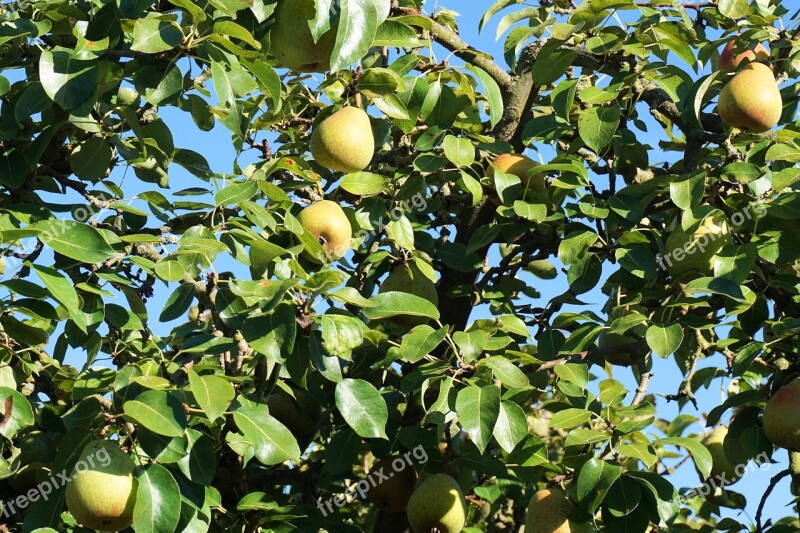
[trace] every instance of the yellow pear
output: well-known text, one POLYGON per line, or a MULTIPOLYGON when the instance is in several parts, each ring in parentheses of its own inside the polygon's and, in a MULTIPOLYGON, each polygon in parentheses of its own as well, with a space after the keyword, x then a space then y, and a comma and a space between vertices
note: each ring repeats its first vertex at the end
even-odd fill
POLYGON ((121 450, 118 445, 110 441, 101 440, 89 443, 82 452, 74 473, 66 488, 66 506, 78 523, 86 527, 105 532, 119 531, 130 526, 133 520, 133 512, 136 496, 137 482, 133 475, 135 465, 128 455, 121 450))
POLYGON ((764 410, 762 421, 764 431, 768 439, 775 445, 793 451, 800 451, 800 408, 800 379, 795 379, 776 392, 769 400, 764 410))
POLYGON ((709 477, 718 485, 722 482, 729 484, 733 483, 738 480, 735 471, 736 465, 731 464, 724 452, 724 441, 729 429, 725 426, 720 426, 704 437, 702 442, 709 451, 712 457, 712 466, 709 477))
POLYGON ((308 24, 309 20, 314 20, 316 11, 315 0, 282 0, 277 3, 274 15, 274 22, 270 31, 271 51, 280 64, 296 72, 323 72, 330 69, 331 55, 335 45, 336 35, 336 27, 329 29, 315 44, 308 24))
POLYGON ((434 474, 422 482, 416 489, 409 500, 406 512, 409 522, 416 533, 431 533, 434 529, 440 533, 459 533, 464 527, 467 511, 463 494, 456 480, 447 474, 434 474))
MULTIPOLYGON (((271 51, 280 64, 296 72, 324 72, 330 70, 332 53, 334 48, 338 29, 338 21, 314 43, 308 22, 314 20, 316 15, 315 0, 279 0, 275 9, 273 26, 270 31, 271 51)), ((391 0, 380 0, 376 5, 379 25, 388 17, 391 7, 391 0)))
MULTIPOLYGON (((520 178, 523 188, 538 192, 544 191, 545 187, 543 175, 530 172, 539 165, 531 159, 523 155, 510 153, 497 156, 493 161, 494 166, 503 172, 514 175, 520 178)), ((490 178, 494 176, 494 168, 491 166, 488 172, 490 178)))
POLYGON ((679 277, 688 272, 695 271, 705 276, 713 276, 714 264, 714 259, 721 249, 731 242, 728 221, 722 213, 716 213, 705 218, 690 235, 680 227, 673 231, 667 239, 665 244, 666 254, 658 260, 673 277, 679 277))
POLYGON ((357 107, 345 107, 325 119, 314 128, 311 139, 311 153, 318 163, 330 169, 348 173, 357 172, 366 168, 371 161, 374 154, 374 138, 368 114, 357 107))
POLYGON ((417 478, 416 469, 401 457, 391 457, 376 461, 370 470, 369 475, 371 480, 370 487, 367 492, 367 498, 375 505, 388 512, 395 513, 404 511, 413 492, 417 478), (400 469, 395 468, 395 460, 398 466, 402 465, 400 469), (387 478, 381 477, 378 472, 387 478))
POLYGON ((759 42, 754 49, 748 49, 734 57, 733 53, 736 41, 730 40, 720 55, 717 66, 718 70, 729 72, 734 72, 743 61, 767 61, 770 57, 769 51, 759 42))
POLYGON ((745 66, 725 85, 719 97, 718 107, 720 116, 729 125, 755 133, 765 132, 777 125, 782 113, 782 98, 772 71, 769 67, 761 63, 750 63, 745 66))
POLYGON ((527 509, 525 533, 587 533, 592 531, 592 527, 588 522, 579 524, 569 518, 575 508, 573 504, 560 489, 543 489, 536 492, 532 497, 527 509))
POLYGON ((321 243, 329 259, 335 260, 344 256, 349 248, 352 235, 352 228, 346 215, 342 209, 337 203, 327 200, 322 200, 308 206, 299 214, 298 219, 303 227, 321 243))

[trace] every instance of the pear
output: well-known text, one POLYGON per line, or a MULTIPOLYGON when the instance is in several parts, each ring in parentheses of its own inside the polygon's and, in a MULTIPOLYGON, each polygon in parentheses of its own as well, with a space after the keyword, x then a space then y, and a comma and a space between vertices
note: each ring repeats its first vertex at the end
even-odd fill
POLYGON ((705 217, 693 232, 687 232, 680 226, 670 234, 665 244, 666 254, 659 261, 675 279, 691 271, 695 271, 705 276, 713 275, 714 259, 721 249, 731 242, 728 222, 723 213, 719 212, 705 217))
POLYGON ((588 533, 592 531, 592 527, 588 522, 579 524, 569 518, 575 508, 573 504, 560 489, 543 489, 534 493, 527 509, 526 518, 525 533, 588 533))
POLYGON ((729 125, 755 133, 761 133, 769 130, 777 124, 781 116, 783 101, 773 74, 769 67, 761 63, 749 63, 740 70, 724 87, 719 97, 718 108, 721 118, 729 125))
MULTIPOLYGON (((510 153, 500 155, 493 160, 493 165, 503 172, 514 175, 520 178, 523 188, 537 192, 541 192, 545 190, 544 178, 541 174, 537 174, 530 172, 535 168, 540 165, 531 159, 523 155, 510 153)), ((491 166, 488 172, 490 178, 494 176, 494 168, 491 166)))
POLYGON ((638 360, 635 352, 639 343, 635 338, 628 335, 621 334, 604 331, 598 338, 598 346, 603 352, 604 359, 610 364, 620 366, 630 366, 636 364, 638 360))
POLYGON ((321 243, 329 259, 335 260, 343 257, 349 248, 352 235, 352 228, 346 215, 340 206, 334 202, 327 200, 322 200, 308 206, 299 214, 298 219, 302 226, 321 243))
POLYGON ((388 512, 397 513, 405 509, 413 492, 417 477, 416 469, 401 457, 379 459, 373 464, 369 474, 372 481, 366 495, 370 502, 388 512), (393 462, 402 463, 402 468, 396 469, 393 462), (381 477, 375 472, 380 472, 389 479, 381 477))
POLYGON ((318 163, 330 169, 348 173, 357 172, 366 168, 372 159, 374 152, 374 138, 369 117, 366 112, 356 107, 345 107, 325 119, 315 127, 311 139, 311 153, 318 163))
POLYGON ((776 392, 769 400, 764 410, 762 421, 764 431, 767 437, 774 445, 793 451, 800 451, 800 411, 798 407, 800 403, 800 379, 795 379, 776 392))
POLYGON ((308 22, 314 19, 316 11, 315 0, 282 0, 277 3, 274 15, 274 22, 270 31, 271 51, 280 64, 296 72, 324 72, 330 70, 331 55, 335 45, 337 27, 332 28, 322 35, 315 44, 308 22))
POLYGON ((319 404, 307 391, 296 387, 291 387, 294 397, 285 391, 275 387, 277 391, 267 397, 266 402, 270 415, 286 426, 297 439, 304 439, 315 433, 320 417, 321 412, 319 404))
POLYGON ((745 61, 767 61, 770 57, 769 51, 759 42, 754 49, 748 49, 734 57, 733 53, 736 41, 730 40, 721 53, 717 65, 718 70, 729 72, 735 72, 741 63, 745 61))
MULTIPOLYGON (((316 15, 315 0, 279 0, 275 9, 273 26, 270 31, 271 51, 280 64, 296 72, 306 73, 315 72, 325 72, 330 70, 331 56, 334 49, 338 28, 338 21, 315 43, 308 24, 316 15)), ((378 25, 388 17, 391 7, 391 0, 380 0, 376 6, 378 14, 378 25)))
POLYGON ((447 474, 434 474, 422 482, 413 493, 408 503, 406 513, 413 530, 417 533, 431 533, 434 529, 441 533, 457 533, 463 530, 467 515, 466 503, 462 492, 456 480, 447 474))
POLYGON ((132 460, 113 442, 102 440, 89 443, 82 452, 76 465, 88 465, 87 469, 76 470, 66 488, 66 506, 78 523, 89 528, 105 532, 119 531, 132 525, 137 486, 137 482, 133 475, 135 466, 132 460))
POLYGON ((712 467, 709 476, 716 484, 724 480, 727 484, 735 483, 738 479, 735 472, 736 465, 731 464, 724 452, 724 441, 729 429, 725 426, 720 426, 704 437, 702 442, 709 451, 712 457, 712 467))
MULTIPOLYGON (((436 285, 413 263, 406 263, 397 266, 392 270, 380 287, 379 293, 394 292, 405 292, 427 300, 438 306, 438 295, 436 285)), ((410 329, 418 325, 427 323, 429 319, 417 316, 399 315, 390 319, 391 322, 399 326, 410 329)))

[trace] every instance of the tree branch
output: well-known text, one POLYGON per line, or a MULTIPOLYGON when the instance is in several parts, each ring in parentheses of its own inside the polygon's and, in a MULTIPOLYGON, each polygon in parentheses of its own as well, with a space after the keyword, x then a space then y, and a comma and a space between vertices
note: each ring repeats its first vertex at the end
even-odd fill
POLYGON ((763 509, 768 498, 772 491, 781 479, 791 474, 791 470, 787 469, 774 476, 771 480, 760 501, 756 514, 756 533, 763 533, 764 531, 761 520, 763 509))

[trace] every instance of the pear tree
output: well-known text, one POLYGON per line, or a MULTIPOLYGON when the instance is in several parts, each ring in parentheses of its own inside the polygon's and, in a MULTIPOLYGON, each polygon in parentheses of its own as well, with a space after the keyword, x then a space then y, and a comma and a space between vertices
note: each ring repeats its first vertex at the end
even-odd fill
POLYGON ((523 531, 530 533, 742 531, 800 532, 800 225, 800 124, 797 120, 800 66, 800 11, 781 0, 652 1, 644 0, 17 0, 0 3, 0 491, 3 530, 29 532, 434 532, 523 531))

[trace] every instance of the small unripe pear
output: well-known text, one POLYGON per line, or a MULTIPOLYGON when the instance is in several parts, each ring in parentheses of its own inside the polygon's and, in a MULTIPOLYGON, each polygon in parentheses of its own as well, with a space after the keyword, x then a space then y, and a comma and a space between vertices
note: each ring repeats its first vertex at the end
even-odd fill
POLYGON ((764 410, 762 421, 764 431, 768 439, 775 445, 793 451, 800 451, 800 408, 800 379, 795 379, 776 392, 769 400, 764 410))
POLYGON ((714 270, 714 258, 731 240, 727 219, 719 212, 706 217, 691 235, 679 227, 670 234, 665 244, 666 255, 660 260, 672 277, 679 277, 688 272, 694 271, 706 276, 712 275, 714 270))
POLYGON ((732 40, 727 43, 720 55, 717 66, 718 70, 729 72, 734 72, 743 61, 767 61, 770 56, 769 51, 759 42, 754 49, 748 49, 738 55, 734 56, 733 52, 736 41, 732 40))
MULTIPOLYGON (((532 170, 539 166, 535 161, 523 155, 510 153, 500 155, 494 159, 493 165, 503 172, 514 175, 520 178, 524 189, 540 192, 545 190, 544 179, 541 174, 532 173, 532 170)), ((490 178, 494 176, 494 168, 491 166, 488 172, 490 178)))
POLYGON ((296 72, 323 72, 330 69, 331 55, 335 45, 338 24, 322 35, 315 44, 308 22, 315 18, 316 7, 315 0, 281 0, 276 6, 274 16, 274 22, 270 32, 271 52, 282 65, 296 72))
POLYGON ((349 248, 352 236, 352 228, 346 215, 340 206, 334 202, 327 200, 322 200, 308 206, 299 214, 298 219, 301 224, 323 247, 329 259, 335 260, 344 256, 349 248))
POLYGON ((463 530, 466 519, 466 504, 462 491, 454 478, 445 474, 435 474, 422 482, 414 492, 409 500, 406 513, 413 530, 417 533, 430 533, 434 530, 438 530, 438 533, 457 533, 463 530))
MULTIPOLYGON (((405 292, 427 300, 438 306, 438 295, 436 285, 413 263, 407 263, 396 266, 381 285, 379 293, 394 292, 405 292)), ((412 328, 418 325, 425 324, 430 320, 425 317, 401 315, 390 319, 392 323, 403 327, 412 328)))
POLYGON ((348 173, 357 172, 366 168, 371 161, 374 154, 374 138, 369 117, 366 112, 356 107, 345 107, 326 118, 316 126, 312 134, 310 146, 312 155, 319 164, 333 170, 348 173))
POLYGON ((728 484, 738 481, 735 471, 736 466, 730 463, 724 451, 724 441, 729 429, 725 426, 720 426, 704 437, 702 442, 709 451, 712 457, 712 466, 709 477, 717 483, 723 480, 728 484))
POLYGON ((773 73, 769 67, 760 63, 749 63, 740 70, 725 86, 719 96, 718 108, 721 118, 729 125, 755 133, 762 133, 777 125, 781 116, 783 104, 781 95, 774 77, 773 73))
POLYGON ((270 416, 275 418, 290 430, 297 439, 303 439, 313 434, 316 430, 319 422, 321 411, 319 404, 307 391, 296 387, 292 387, 294 398, 285 391, 275 387, 276 392, 267 397, 266 401, 270 416))
POLYGON ((129 527, 133 520, 133 512, 136 496, 137 482, 133 475, 135 466, 132 460, 113 442, 103 440, 90 442, 82 452, 80 458, 76 464, 76 470, 66 488, 66 506, 78 523, 96 530, 106 532, 118 531, 129 527), (78 469, 82 465, 89 467, 78 469))
POLYGON ((375 505, 388 512, 396 513, 405 510, 414 488, 417 478, 416 470, 401 457, 381 459, 375 462, 369 472, 369 476, 372 481, 367 492, 367 498, 375 505), (395 460, 398 465, 402 464, 402 468, 395 469, 395 460), (379 473, 389 479, 384 479, 379 473))
POLYGON ((536 492, 532 497, 527 509, 525 533, 587 533, 593 530, 589 523, 577 523, 569 518, 575 509, 574 505, 559 488, 553 489, 543 489, 536 492))

